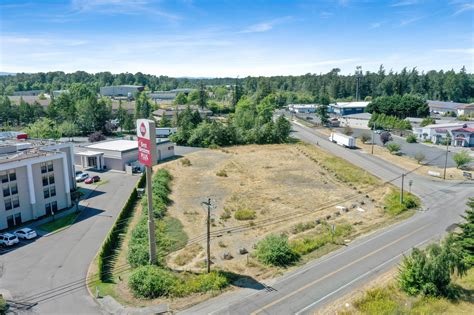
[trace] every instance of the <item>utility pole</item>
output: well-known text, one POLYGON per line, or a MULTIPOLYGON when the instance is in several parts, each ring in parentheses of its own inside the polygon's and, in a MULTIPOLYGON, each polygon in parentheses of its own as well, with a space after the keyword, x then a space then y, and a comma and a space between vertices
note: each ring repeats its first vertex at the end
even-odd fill
POLYGON ((362 68, 361 66, 357 66, 356 69, 356 101, 359 101, 360 97, 359 86, 360 88, 360 81, 362 74, 362 68))
POLYGON ((207 206, 207 231, 207 272, 210 273, 211 256, 210 253, 210 236, 211 208, 212 205, 211 200, 212 199, 208 198, 207 202, 202 202, 202 204, 207 206))
POLYGON ((402 174, 401 181, 401 188, 400 199, 400 203, 403 204, 404 198, 404 180, 405 174, 402 174))
POLYGON ((371 153, 373 156, 374 152, 374 148, 375 134, 375 120, 373 124, 372 135, 372 140, 371 153))
POLYGON ((449 149, 448 151, 450 140, 451 140, 449 136, 446 139, 446 153, 445 157, 444 172, 443 178, 445 181, 446 177, 446 171, 447 165, 448 155, 449 149))

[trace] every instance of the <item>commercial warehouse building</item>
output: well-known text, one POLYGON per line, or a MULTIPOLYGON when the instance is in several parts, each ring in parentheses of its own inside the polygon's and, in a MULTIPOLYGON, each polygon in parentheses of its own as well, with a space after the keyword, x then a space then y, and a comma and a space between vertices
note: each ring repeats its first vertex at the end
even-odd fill
POLYGON ((100 90, 100 96, 119 97, 133 97, 134 93, 140 92, 144 90, 144 86, 130 85, 120 85, 116 86, 111 86, 101 87, 100 90))
POLYGON ((75 172, 73 160, 73 146, 68 143, 57 143, 51 142, 47 143, 35 141, 10 139, 0 142, 0 178, 2 189, 0 196, 0 230, 10 228, 21 224, 25 222, 53 214, 57 211, 71 206, 71 190, 75 188, 75 172))
MULTIPOLYGON (((76 147, 75 158, 75 164, 84 169, 91 168, 99 170, 110 169, 121 171, 126 171, 128 166, 133 165, 137 165, 138 155, 138 142, 133 140, 114 140, 98 142, 80 147, 76 147)), ((158 161, 164 160, 174 156, 174 143, 166 140, 157 139, 157 153, 158 161)))
POLYGON ((356 114, 362 113, 366 110, 365 109, 370 102, 343 102, 339 103, 334 103, 329 105, 329 112, 341 116, 356 114))
POLYGON ((454 113, 458 116, 463 115, 469 115, 474 113, 474 104, 461 103, 453 102, 438 101, 428 100, 427 102, 431 113, 436 114, 446 115, 450 113, 454 113))

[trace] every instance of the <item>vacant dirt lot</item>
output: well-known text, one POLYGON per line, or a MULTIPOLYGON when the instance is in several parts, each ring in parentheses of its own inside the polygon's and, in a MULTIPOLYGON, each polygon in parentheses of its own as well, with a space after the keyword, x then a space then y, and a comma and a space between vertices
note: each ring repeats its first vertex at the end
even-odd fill
MULTIPOLYGON (((250 258, 250 264, 246 254, 239 253, 243 247, 251 253, 254 245, 268 233, 287 233, 291 239, 327 232, 332 224, 338 225, 348 223, 352 225, 352 238, 391 220, 383 211, 382 198, 391 188, 366 172, 313 146, 298 144, 290 145, 243 146, 219 150, 203 150, 187 156, 190 166, 178 159, 166 165, 173 175, 171 199, 173 203, 168 210, 169 215, 177 218, 182 222, 190 240, 202 236, 206 230, 206 211, 202 203, 210 197, 214 205, 212 212, 212 230, 213 238, 211 244, 212 260, 214 264, 221 268, 259 278, 271 276, 275 269, 263 267, 250 258), (312 224, 319 219, 323 224, 326 220, 330 225, 318 224, 308 229, 295 227, 299 223, 312 224), (236 220, 237 215, 242 215, 246 220, 236 220), (232 259, 224 259, 224 254, 232 256, 232 259), (347 210, 336 206, 346 207, 347 210)), ((195 270, 202 268, 205 256, 205 240, 167 257, 169 266, 176 269, 195 270)))

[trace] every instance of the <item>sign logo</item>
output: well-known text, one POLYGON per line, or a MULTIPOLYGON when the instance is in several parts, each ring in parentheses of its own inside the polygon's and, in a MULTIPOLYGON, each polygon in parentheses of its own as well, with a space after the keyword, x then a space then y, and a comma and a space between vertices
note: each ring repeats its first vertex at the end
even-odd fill
POLYGON ((137 120, 136 129, 137 127, 138 149, 138 158, 139 162, 145 165, 150 167, 157 163, 156 132, 154 121, 143 119, 139 119, 141 120, 137 120))
POLYGON ((142 122, 140 126, 140 132, 142 136, 145 136, 146 132, 146 128, 144 122, 142 122))

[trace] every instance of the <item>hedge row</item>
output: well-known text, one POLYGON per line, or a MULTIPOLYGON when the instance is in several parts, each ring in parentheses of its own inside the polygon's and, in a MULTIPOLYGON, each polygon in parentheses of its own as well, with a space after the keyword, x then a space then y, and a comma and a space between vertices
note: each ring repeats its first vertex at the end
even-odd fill
MULTIPOLYGON (((127 259, 129 264, 133 267, 145 265, 149 263, 148 242, 147 210, 143 210, 143 215, 139 222, 135 227, 132 232, 131 238, 128 247, 127 259)), ((152 192, 153 214, 156 219, 162 219, 165 215, 167 206, 170 201, 168 196, 171 191, 169 185, 172 178, 169 172, 165 169, 159 169, 153 177, 152 180, 152 192)), ((157 243, 157 264, 162 266, 164 257, 167 253, 167 250, 170 246, 170 241, 165 235, 166 223, 161 220, 157 220, 155 223, 156 227, 155 232, 157 243)), ((147 198, 142 198, 142 204, 144 209, 147 209, 147 198)))
POLYGON ((137 188, 143 187, 145 180, 145 174, 143 174, 117 217, 115 222, 108 234, 101 247, 98 257, 98 262, 99 276, 101 281, 105 282, 110 280, 111 272, 111 259, 115 251, 120 246, 120 236, 125 230, 129 222, 129 218, 132 216, 133 210, 138 199, 138 195, 137 188))

